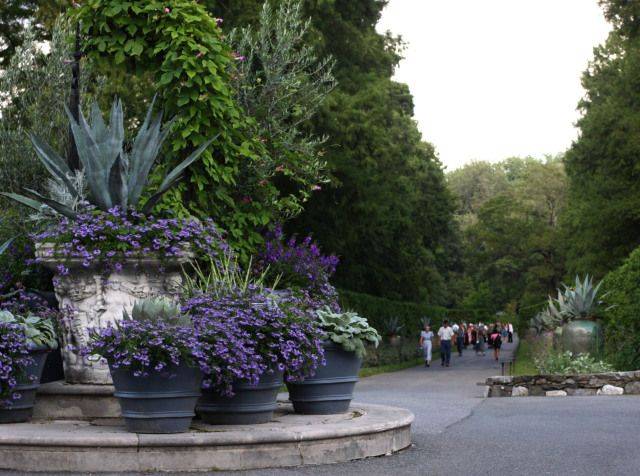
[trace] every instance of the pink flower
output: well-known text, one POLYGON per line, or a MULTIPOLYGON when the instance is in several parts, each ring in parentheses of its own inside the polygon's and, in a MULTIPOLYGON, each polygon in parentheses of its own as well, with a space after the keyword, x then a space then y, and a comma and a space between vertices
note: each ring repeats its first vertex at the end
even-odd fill
POLYGON ((318 191, 322 189, 323 188, 319 185, 315 185, 310 188, 314 191, 318 191))
POLYGON ((215 18, 215 21, 218 26, 223 23, 223 19, 221 18, 215 18))
POLYGON ((165 7, 164 9, 164 13, 169 14, 171 11, 172 10, 168 7, 165 7))
POLYGON ((240 61, 240 62, 245 60, 246 58, 245 56, 241 55, 236 52, 232 52, 233 56, 236 61, 240 61))

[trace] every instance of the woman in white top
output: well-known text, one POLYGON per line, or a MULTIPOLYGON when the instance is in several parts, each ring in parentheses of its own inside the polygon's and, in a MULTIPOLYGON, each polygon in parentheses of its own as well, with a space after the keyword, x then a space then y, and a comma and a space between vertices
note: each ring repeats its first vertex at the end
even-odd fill
POLYGON ((434 334, 431 330, 430 324, 425 324, 424 328, 421 332, 419 345, 422 347, 424 355, 425 363, 425 367, 429 367, 432 359, 432 341, 434 334))

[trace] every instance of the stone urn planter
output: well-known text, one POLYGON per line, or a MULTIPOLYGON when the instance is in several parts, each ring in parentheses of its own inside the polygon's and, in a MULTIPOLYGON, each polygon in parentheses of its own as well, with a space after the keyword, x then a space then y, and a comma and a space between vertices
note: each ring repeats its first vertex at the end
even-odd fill
POLYGON ((563 326, 562 337, 561 336, 563 350, 570 351, 575 354, 586 353, 597 355, 602 351, 604 340, 602 326, 599 322, 595 320, 580 319, 571 321, 563 326))
POLYGON ((196 404, 201 394, 200 388, 202 379, 202 375, 199 368, 190 367, 183 362, 180 366, 168 368, 162 371, 153 373, 145 377, 134 376, 132 371, 128 369, 111 369, 115 390, 114 395, 118 400, 120 404, 127 431, 137 433, 165 434, 170 433, 180 433, 188 431, 193 417, 196 404))
POLYGON ((88 344, 89 328, 103 328, 122 319, 123 308, 130 312, 135 301, 146 298, 158 296, 177 296, 182 285, 181 266, 190 261, 193 255, 187 248, 182 256, 162 261, 157 257, 147 255, 133 256, 122 260, 122 269, 105 274, 101 270, 83 267, 81 259, 56 256, 54 248, 50 243, 36 245, 36 255, 40 263, 55 272, 54 287, 60 308, 65 314, 61 327, 63 346, 62 351, 65 379, 67 383, 84 384, 111 384, 111 378, 108 366, 104 360, 97 360, 80 354, 79 350, 88 344), (68 269, 68 273, 61 274, 58 265, 63 265, 68 269))
POLYGON ((19 423, 28 421, 32 417, 36 396, 36 392, 39 387, 43 369, 48 354, 50 350, 46 347, 33 349, 30 353, 30 357, 33 359, 33 363, 27 366, 22 377, 14 389, 14 393, 18 393, 19 398, 13 401, 11 405, 5 405, 0 402, 0 423, 19 423))
POLYGON ((350 406, 362 361, 355 353, 346 351, 340 346, 332 342, 324 342, 326 366, 318 367, 314 376, 298 383, 286 383, 289 391, 289 397, 296 413, 307 414, 334 414, 347 412, 350 406))
POLYGON ((222 396, 212 389, 203 389, 203 394, 196 408, 196 412, 203 421, 210 424, 237 425, 257 424, 266 423, 272 420, 274 411, 277 407, 277 394, 283 383, 283 372, 263 373, 258 384, 254 385, 241 381, 236 381, 233 385, 234 396, 230 397, 222 396))

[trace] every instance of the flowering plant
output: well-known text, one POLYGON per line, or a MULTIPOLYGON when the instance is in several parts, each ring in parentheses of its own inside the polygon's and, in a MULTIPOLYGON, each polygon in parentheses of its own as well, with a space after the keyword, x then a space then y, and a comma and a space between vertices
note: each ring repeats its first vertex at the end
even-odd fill
POLYGON ((106 359, 111 369, 130 369, 135 377, 145 377, 152 373, 170 369, 184 362, 192 366, 199 366, 200 352, 200 346, 191 328, 173 326, 169 323, 160 320, 138 321, 130 319, 99 329, 94 329, 90 335, 90 343, 83 351, 84 355, 96 354, 106 359))
POLYGON ((237 378, 256 385, 262 373, 287 370, 287 380, 297 380, 313 374, 319 364, 323 364, 322 333, 315 322, 299 303, 295 295, 286 291, 276 292, 267 288, 261 289, 254 286, 218 297, 205 294, 192 297, 182 310, 191 314, 201 345, 204 359, 202 370, 205 375, 204 386, 213 388, 223 395, 233 395, 233 383, 237 378))
POLYGON ((24 374, 25 367, 33 363, 33 359, 29 355, 29 349, 24 326, 16 323, 8 322, 0 322, 0 405, 10 406, 21 395, 13 392, 19 380, 24 374))
MULTIPOLYGON (((158 256, 162 259, 179 256, 188 249, 197 254, 205 254, 215 257, 229 250, 220 232, 211 220, 201 221, 194 218, 183 219, 173 218, 158 218, 152 215, 147 216, 132 209, 126 211, 118 207, 114 207, 105 212, 95 210, 79 214, 76 219, 62 218, 48 229, 32 236, 36 243, 52 243, 54 248, 43 250, 43 256, 60 256, 69 260, 80 260, 83 267, 99 266, 106 271, 121 271, 125 258, 140 258, 151 255, 158 256)), ((58 273, 64 275, 70 271, 65 264, 59 264, 58 273)))
POLYGON ((316 301, 316 307, 323 305, 329 305, 337 310, 337 293, 334 287, 330 284, 329 279, 335 272, 339 259, 334 255, 323 255, 320 249, 310 235, 299 242, 296 237, 285 239, 282 228, 279 224, 273 231, 268 234, 264 248, 259 256, 257 269, 262 270, 269 269, 269 272, 280 276, 280 282, 286 287, 294 290, 303 291, 311 300, 316 301))

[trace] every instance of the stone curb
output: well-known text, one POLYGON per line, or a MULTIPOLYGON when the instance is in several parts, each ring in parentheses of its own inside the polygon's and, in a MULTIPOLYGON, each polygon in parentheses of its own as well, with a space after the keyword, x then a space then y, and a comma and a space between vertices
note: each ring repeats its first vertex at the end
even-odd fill
POLYGON ((0 470, 27 471, 114 472, 119 471, 198 471, 248 469, 340 462, 393 453, 410 446, 413 414, 406 409, 377 405, 353 403, 351 412, 345 415, 305 416, 286 413, 269 424, 246 426, 210 426, 197 421, 189 433, 170 435, 148 435, 127 433, 121 424, 115 425, 113 421, 40 421, 31 423, 0 426, 0 470))

